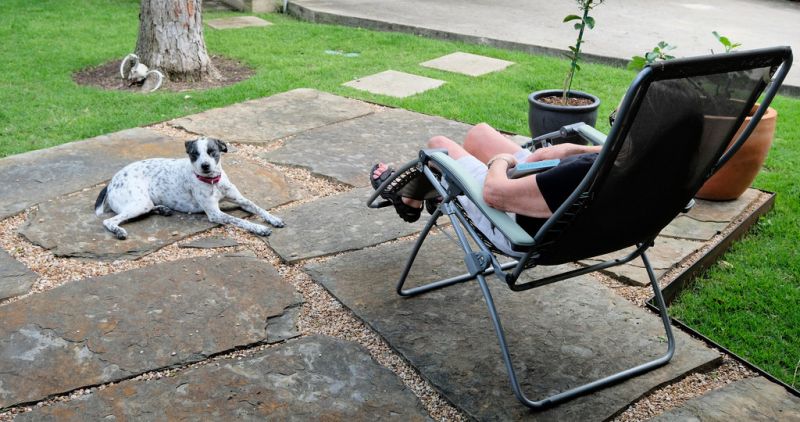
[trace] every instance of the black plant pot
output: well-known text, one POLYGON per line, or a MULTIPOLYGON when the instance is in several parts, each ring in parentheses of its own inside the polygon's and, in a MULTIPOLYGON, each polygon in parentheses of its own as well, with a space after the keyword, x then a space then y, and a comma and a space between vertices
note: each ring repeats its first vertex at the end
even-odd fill
MULTIPOLYGON (((562 90, 544 90, 531 93, 528 98, 529 104, 528 120, 532 138, 558 130, 563 126, 579 122, 583 122, 591 126, 596 124, 598 108, 600 104, 600 100, 596 96, 579 91, 570 91, 568 95, 571 98, 585 98, 593 101, 591 105, 579 106, 566 106, 549 104, 539 101, 540 98, 562 95, 562 90)), ((560 142, 569 142, 575 140, 569 139, 560 142)))

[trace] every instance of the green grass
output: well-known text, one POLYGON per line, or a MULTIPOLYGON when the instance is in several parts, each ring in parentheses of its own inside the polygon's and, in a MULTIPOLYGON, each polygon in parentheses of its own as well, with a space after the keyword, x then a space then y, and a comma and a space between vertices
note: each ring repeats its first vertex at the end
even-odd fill
MULTIPOLYGON (((221 31, 205 28, 209 52, 240 60, 256 70, 254 77, 226 88, 186 93, 161 91, 147 95, 102 90, 75 85, 70 76, 77 70, 124 57, 136 47, 139 0, 1 0, 0 11, 0 157, 162 121, 300 87, 307 87, 470 123, 487 122, 503 130, 527 135, 527 94, 534 90, 560 87, 568 65, 566 60, 405 35, 299 22, 280 15, 263 16, 275 24, 271 27, 221 31), (388 69, 404 71, 447 81, 444 87, 405 99, 373 95, 341 86, 346 81, 388 69), (421 67, 417 64, 456 51, 466 51, 516 62, 504 71, 476 78, 421 67), (325 49, 361 53, 354 58, 324 54, 325 49)), ((780 97, 773 103, 780 113, 776 143, 755 186, 779 193, 775 210, 759 223, 754 234, 739 243, 723 259, 730 264, 713 268, 691 293, 683 295, 673 309, 676 315, 722 344, 791 384, 800 358, 800 267, 796 241, 800 236, 800 193, 796 183, 800 170, 800 100, 780 97)), ((573 87, 591 92, 604 100, 599 113, 599 129, 608 130, 606 118, 635 75, 628 70, 584 63, 573 87)), ((220 13, 207 13, 205 19, 227 15, 220 13)))
MULTIPOLYGON (((137 35, 139 2, 134 0, 64 0, 36 1, 34 7, 24 0, 3 0, 0 4, 0 75, 0 157, 59 144, 127 128, 150 124, 212 108, 302 87, 307 87, 438 115, 470 123, 485 121, 505 130, 526 133, 526 91, 561 86, 565 61, 481 47, 442 42, 403 34, 384 33, 341 27, 308 24, 278 15, 264 16, 275 24, 271 27, 218 31, 205 27, 206 42, 211 53, 237 59, 256 69, 254 77, 230 87, 187 94, 162 91, 148 95, 126 92, 114 92, 78 86, 71 79, 72 72, 123 57, 134 50, 137 35), (343 82, 391 68, 446 80, 446 86, 425 94, 403 99, 372 95, 341 86, 343 82), (458 50, 486 54, 518 63, 506 71, 477 79, 421 67, 419 63, 458 50), (324 54, 325 50, 357 51, 361 56, 354 58, 324 54)), ((587 65, 577 81, 579 87, 591 91, 602 98, 620 98, 633 75, 624 70, 587 65)), ((613 108, 613 102, 606 102, 600 112, 606 116, 613 108)), ((206 19, 225 15, 206 13, 206 19)))

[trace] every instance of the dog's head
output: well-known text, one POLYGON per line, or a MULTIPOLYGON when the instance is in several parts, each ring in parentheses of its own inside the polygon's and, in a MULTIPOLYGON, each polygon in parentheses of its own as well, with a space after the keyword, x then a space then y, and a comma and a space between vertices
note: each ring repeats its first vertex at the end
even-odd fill
POLYGON ((198 175, 206 177, 215 177, 221 174, 221 166, 220 164, 221 154, 228 151, 227 146, 223 141, 216 139, 206 137, 202 137, 195 140, 185 141, 185 148, 195 172, 198 175))

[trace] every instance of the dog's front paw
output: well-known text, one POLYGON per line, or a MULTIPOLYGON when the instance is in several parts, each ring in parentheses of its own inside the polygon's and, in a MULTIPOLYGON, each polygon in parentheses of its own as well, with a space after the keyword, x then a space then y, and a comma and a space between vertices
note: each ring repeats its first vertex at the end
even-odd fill
POLYGON ((271 233, 271 229, 267 228, 269 227, 257 225, 252 231, 252 233, 253 233, 260 236, 269 236, 271 233))
POLYGON ((118 240, 126 240, 128 236, 126 229, 118 228, 117 229, 113 231, 113 233, 118 240))
POLYGON ((285 226, 285 224, 282 220, 282 219, 272 216, 271 218, 267 220, 269 224, 271 224, 273 227, 280 228, 285 226))

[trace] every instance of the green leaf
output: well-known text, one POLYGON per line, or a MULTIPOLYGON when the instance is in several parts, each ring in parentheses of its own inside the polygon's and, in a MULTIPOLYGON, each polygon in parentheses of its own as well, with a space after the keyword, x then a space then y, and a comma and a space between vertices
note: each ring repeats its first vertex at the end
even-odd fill
POLYGON ((581 70, 580 64, 579 66, 576 62, 575 67, 575 69, 579 71, 581 70))
POLYGON ((629 63, 628 62, 627 68, 633 70, 638 70, 636 71, 643 69, 646 63, 645 58, 641 56, 634 56, 629 63))
POLYGON ((589 28, 592 29, 593 29, 595 25, 595 21, 593 17, 589 16, 587 16, 585 21, 589 28))
POLYGON ((576 15, 572 14, 574 15, 569 15, 564 18, 563 22, 568 22, 574 20, 580 20, 581 18, 580 16, 576 15))
POLYGON ((648 63, 650 63, 656 60, 659 56, 660 55, 656 52, 648 52, 645 54, 645 58, 648 63))
POLYGON ((570 51, 574 52, 572 53, 577 53, 577 48, 574 46, 569 46, 570 51))
POLYGON ((574 29, 579 30, 582 28, 583 24, 581 23, 577 23, 575 24, 574 25, 574 29))

